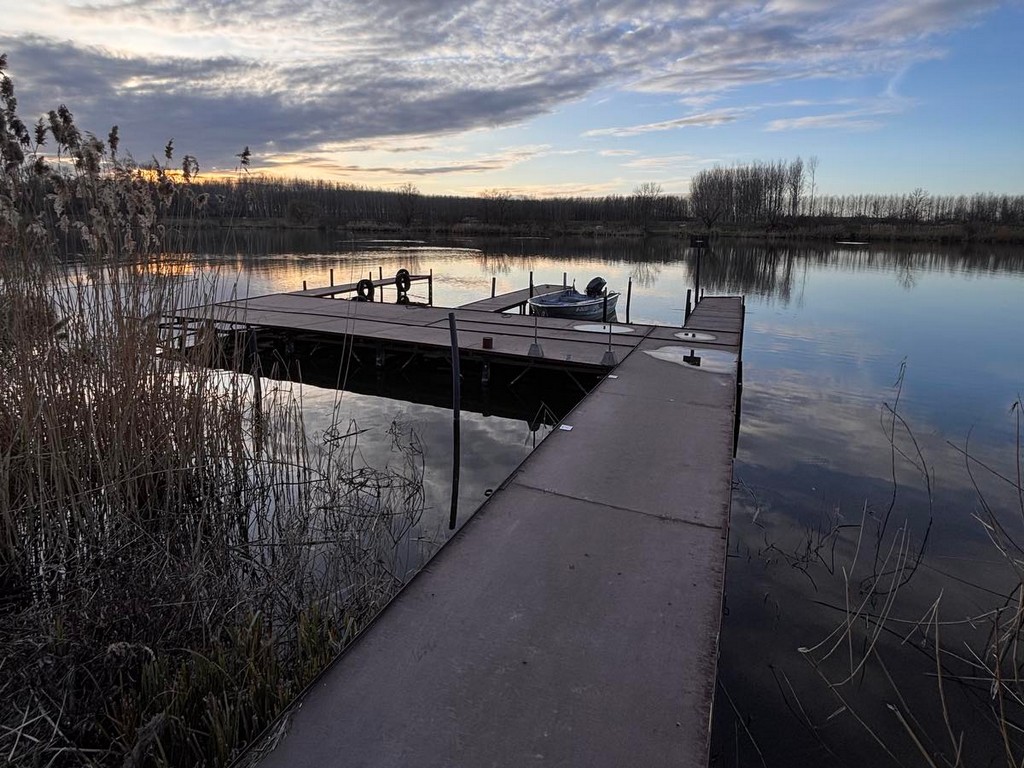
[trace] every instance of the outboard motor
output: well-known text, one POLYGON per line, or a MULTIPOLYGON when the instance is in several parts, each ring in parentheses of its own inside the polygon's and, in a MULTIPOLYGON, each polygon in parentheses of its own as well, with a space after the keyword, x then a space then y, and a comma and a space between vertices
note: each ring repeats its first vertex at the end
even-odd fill
POLYGON ((586 295, 590 297, 595 297, 600 296, 603 292, 607 283, 602 277, 599 276, 592 279, 588 284, 586 288, 586 295))

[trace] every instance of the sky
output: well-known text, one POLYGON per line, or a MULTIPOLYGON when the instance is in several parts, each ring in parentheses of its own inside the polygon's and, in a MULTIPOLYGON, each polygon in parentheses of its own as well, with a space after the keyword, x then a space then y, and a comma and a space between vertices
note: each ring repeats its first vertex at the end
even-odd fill
POLYGON ((62 103, 70 107, 80 127, 101 137, 118 124, 122 149, 145 162, 173 138, 178 153, 195 155, 203 173, 237 172, 243 146, 253 152, 249 172, 322 179, 388 189, 411 184, 424 193, 546 195, 629 194, 639 183, 656 182, 667 193, 686 194, 692 176, 707 167, 816 157, 816 192, 828 194, 903 193, 919 187, 933 194, 1024 193, 1024 0, 466 0, 0 0, 0 41, 26 123, 62 103))

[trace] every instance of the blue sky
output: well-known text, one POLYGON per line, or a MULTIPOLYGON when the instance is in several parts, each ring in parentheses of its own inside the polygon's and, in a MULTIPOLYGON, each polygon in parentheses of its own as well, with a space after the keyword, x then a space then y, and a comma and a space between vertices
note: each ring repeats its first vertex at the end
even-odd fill
POLYGON ((386 188, 411 183, 424 192, 470 194, 499 189, 519 194, 628 194, 639 182, 659 182, 666 192, 686 193, 691 175, 710 165, 817 156, 816 190, 823 193, 906 192, 918 187, 937 194, 984 192, 1024 194, 1024 3, 977 0, 860 0, 856 3, 809 0, 358 0, 0 0, 0 52, 7 52, 24 119, 66 102, 83 128, 104 136, 112 124, 119 125, 123 146, 141 161, 159 153, 170 137, 179 151, 196 155, 204 172, 235 169, 242 146, 251 147, 253 171, 333 180, 386 188))

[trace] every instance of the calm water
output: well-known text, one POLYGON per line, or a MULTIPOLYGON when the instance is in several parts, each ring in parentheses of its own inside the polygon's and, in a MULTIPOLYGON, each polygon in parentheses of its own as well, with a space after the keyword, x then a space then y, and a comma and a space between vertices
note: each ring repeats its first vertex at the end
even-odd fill
MULTIPOLYGON (((940 620, 952 622, 981 614, 1000 602, 987 589, 1007 591, 1009 572, 974 516, 986 503, 1019 535, 1022 515, 1010 485, 974 463, 973 481, 961 449, 1010 478, 1016 477, 1014 404, 1024 387, 1024 254, 987 248, 783 247, 731 245, 716 248, 702 260, 701 279, 707 293, 746 294, 745 377, 713 740, 713 763, 724 765, 861 765, 870 760, 921 762, 897 711, 929 752, 951 752, 950 739, 938 715, 935 666, 922 651, 933 635, 913 628, 941 593, 940 620), (908 551, 926 550, 923 563, 889 604, 883 597, 863 607, 873 616, 887 609, 901 631, 883 631, 873 648, 882 658, 860 669, 863 630, 816 671, 798 649, 821 643, 844 618, 844 604, 859 602, 857 585, 888 553, 895 537, 905 531, 908 551), (897 421, 895 442, 886 437, 892 418, 885 405, 895 406, 905 425, 897 421), (876 523, 891 509, 884 535, 876 548, 876 523), (867 724, 895 755, 889 758, 858 720, 867 724), (869 518, 856 562, 857 523, 869 518)), ((531 270, 536 282, 560 283, 564 272, 580 286, 599 273, 619 291, 633 278, 632 322, 680 325, 686 288, 694 284, 694 255, 678 241, 474 240, 433 243, 346 241, 315 234, 288 233, 214 240, 201 247, 203 268, 231 279, 239 293, 258 294, 326 284, 332 268, 336 282, 356 281, 371 271, 434 271, 434 304, 455 305, 488 296, 493 276, 499 292, 526 287, 531 270)), ((422 439, 427 472, 430 535, 444 538, 449 499, 451 413, 443 408, 345 392, 341 412, 367 431, 358 438, 367 463, 394 461, 388 429, 395 421, 422 439)), ((465 416, 460 507, 469 512, 526 456, 548 428, 531 429, 529 414, 511 418, 465 416)), ((955 732, 964 734, 965 752, 983 762, 998 745, 982 724, 989 705, 983 683, 977 691, 958 686, 947 703, 955 732)), ((312 426, 323 424, 337 394, 305 386, 305 408, 312 426)), ((943 626, 943 637, 976 637, 961 623, 943 626)), ((426 284, 413 284, 412 299, 426 292, 426 284)))

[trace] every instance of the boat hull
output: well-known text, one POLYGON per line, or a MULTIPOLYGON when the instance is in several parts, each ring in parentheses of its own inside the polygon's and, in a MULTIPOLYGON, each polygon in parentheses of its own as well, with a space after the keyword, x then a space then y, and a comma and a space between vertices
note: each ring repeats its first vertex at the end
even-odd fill
POLYGON ((568 300, 566 291, 559 291, 553 293, 541 295, 528 300, 531 314, 546 317, 556 317, 572 319, 604 319, 604 312, 607 311, 609 317, 614 315, 619 294, 617 292, 608 294, 606 303, 604 296, 594 298, 586 297, 568 300))

